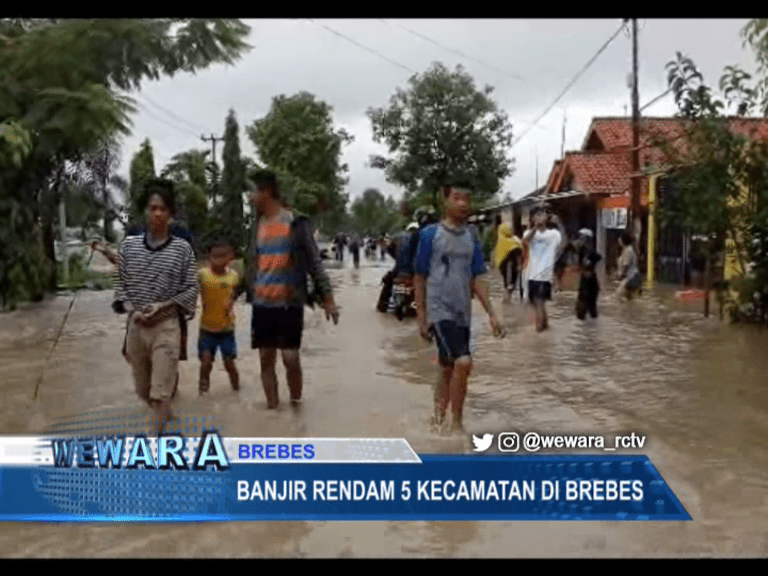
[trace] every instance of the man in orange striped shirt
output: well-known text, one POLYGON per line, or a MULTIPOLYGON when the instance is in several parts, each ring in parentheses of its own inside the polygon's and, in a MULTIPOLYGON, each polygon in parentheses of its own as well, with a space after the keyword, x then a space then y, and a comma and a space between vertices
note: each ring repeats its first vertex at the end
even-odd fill
POLYGON ((278 407, 278 388, 275 368, 277 349, 281 350, 286 371, 292 406, 299 405, 302 393, 302 375, 299 353, 303 329, 303 308, 305 304, 313 305, 315 296, 322 302, 327 318, 338 322, 338 312, 335 305, 329 280, 324 270, 308 218, 291 213, 280 201, 276 176, 268 171, 255 177, 257 190, 250 197, 259 215, 256 241, 253 248, 249 267, 251 299, 253 305, 252 328, 252 348, 260 350, 261 377, 269 409, 278 407), (307 274, 312 277, 315 289, 310 295, 307 285, 307 274))

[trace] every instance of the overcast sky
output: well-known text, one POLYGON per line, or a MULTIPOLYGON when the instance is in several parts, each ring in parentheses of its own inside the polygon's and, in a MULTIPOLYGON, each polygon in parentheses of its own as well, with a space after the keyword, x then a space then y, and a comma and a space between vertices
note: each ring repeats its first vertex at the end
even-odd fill
MULTIPOLYGON (((245 20, 252 28, 249 42, 254 48, 233 66, 216 65, 196 75, 186 74, 147 83, 136 97, 141 105, 133 120, 133 135, 124 141, 122 172, 127 177, 130 160, 146 137, 153 143, 157 173, 175 154, 192 148, 210 149, 210 142, 201 141, 201 134, 222 136, 228 109, 234 108, 240 127, 240 141, 243 154, 256 158, 254 149, 243 128, 268 112, 273 96, 308 91, 332 106, 336 126, 346 128, 356 139, 346 147, 343 160, 349 165, 348 192, 353 199, 371 186, 400 199, 403 190, 386 182, 382 171, 366 167, 370 154, 386 154, 386 148, 373 142, 370 122, 365 113, 368 108, 386 106, 397 87, 406 87, 409 78, 439 60, 452 69, 461 63, 479 86, 494 86, 493 99, 510 116, 515 141, 552 103, 621 25, 621 20, 442 20, 245 20)), ((619 34, 539 123, 511 149, 515 170, 504 184, 503 192, 517 198, 534 190, 537 182, 542 185, 561 152, 564 114, 565 118, 565 151, 580 149, 592 117, 631 115, 631 94, 627 81, 632 69, 632 43, 629 34, 619 34)), ((679 50, 691 57, 703 73, 705 81, 715 88, 725 66, 736 64, 753 73, 755 66, 752 50, 743 47, 739 33, 747 20, 647 20, 639 20, 639 90, 641 107, 667 90, 665 66, 679 50)), ((670 116, 676 111, 671 93, 642 113, 648 116, 670 116)), ((223 143, 217 143, 216 157, 220 163, 223 143)))

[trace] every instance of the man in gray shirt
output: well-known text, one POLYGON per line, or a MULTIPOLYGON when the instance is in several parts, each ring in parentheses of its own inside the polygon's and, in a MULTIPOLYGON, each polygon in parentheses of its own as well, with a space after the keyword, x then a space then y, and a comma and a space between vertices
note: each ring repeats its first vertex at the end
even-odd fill
POLYGON ((472 298, 475 294, 490 316, 490 322, 495 336, 504 334, 492 310, 486 287, 477 280, 486 271, 481 244, 475 232, 466 225, 469 214, 469 192, 461 188, 446 186, 444 190, 445 204, 445 219, 439 224, 428 226, 421 233, 414 265, 417 311, 421 336, 429 341, 436 336, 443 379, 437 389, 435 423, 442 424, 449 400, 452 408, 454 431, 461 431, 463 407, 472 360, 469 348, 472 298))

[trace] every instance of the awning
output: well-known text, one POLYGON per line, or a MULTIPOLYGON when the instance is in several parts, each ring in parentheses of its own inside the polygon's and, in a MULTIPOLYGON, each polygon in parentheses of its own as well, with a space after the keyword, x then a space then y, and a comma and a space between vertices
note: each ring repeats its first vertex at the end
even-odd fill
POLYGON ((624 208, 629 208, 630 204, 630 197, 627 195, 622 195, 620 196, 611 196, 601 199, 600 203, 599 205, 601 209, 624 208))
POLYGON ((593 196, 593 194, 572 190, 552 194, 545 194, 527 199, 526 202, 531 203, 540 203, 567 198, 580 196, 587 197, 593 196))

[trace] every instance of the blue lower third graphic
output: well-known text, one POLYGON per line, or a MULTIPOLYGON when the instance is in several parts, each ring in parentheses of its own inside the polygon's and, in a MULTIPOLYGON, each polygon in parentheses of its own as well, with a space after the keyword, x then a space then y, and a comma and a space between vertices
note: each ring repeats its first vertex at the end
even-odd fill
POLYGON ((0 475, 0 521, 94 522, 158 522, 272 520, 383 520, 453 520, 476 521, 545 520, 626 521, 688 521, 692 519, 647 457, 543 456, 446 456, 420 455, 422 463, 390 464, 233 464, 229 470, 67 469, 48 467, 6 467, 0 475))

